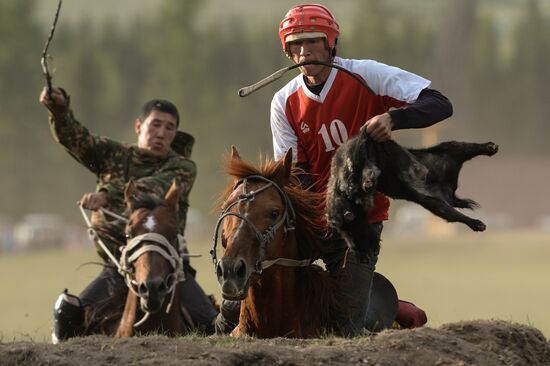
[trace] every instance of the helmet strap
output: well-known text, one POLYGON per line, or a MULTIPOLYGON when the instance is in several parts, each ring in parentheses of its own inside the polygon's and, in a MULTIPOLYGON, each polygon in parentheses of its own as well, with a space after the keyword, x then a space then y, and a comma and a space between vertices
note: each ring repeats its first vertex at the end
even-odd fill
POLYGON ((336 47, 338 42, 338 38, 335 38, 334 46, 330 51, 331 62, 333 61, 336 56, 336 47))

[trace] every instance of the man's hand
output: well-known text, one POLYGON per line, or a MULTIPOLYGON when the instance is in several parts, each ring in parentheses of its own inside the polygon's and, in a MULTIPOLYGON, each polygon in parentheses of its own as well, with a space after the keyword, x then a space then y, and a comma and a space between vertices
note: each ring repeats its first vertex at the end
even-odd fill
POLYGON ((40 94, 39 102, 45 106, 50 112, 57 116, 62 115, 67 112, 69 102, 67 97, 65 93, 59 88, 52 88, 51 93, 51 99, 48 94, 48 90, 45 86, 40 94))
POLYGON ((76 204, 86 209, 95 211, 102 207, 104 207, 107 203, 107 194, 104 190, 99 192, 92 192, 84 194, 81 198, 76 204))
POLYGON ((394 125, 393 121, 389 113, 383 113, 385 114, 378 115, 368 120, 362 127, 362 129, 365 128, 370 137, 375 141, 380 142, 386 141, 390 139, 391 135, 392 129, 394 125))

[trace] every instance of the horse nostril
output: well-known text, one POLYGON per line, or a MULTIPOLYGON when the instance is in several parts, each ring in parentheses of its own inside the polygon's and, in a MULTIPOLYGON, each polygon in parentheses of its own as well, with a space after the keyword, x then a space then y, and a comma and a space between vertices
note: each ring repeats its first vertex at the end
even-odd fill
POLYGON ((218 279, 222 279, 223 278, 223 274, 222 265, 220 261, 217 265, 216 270, 216 274, 218 279))
POLYGON ((148 290, 147 286, 145 282, 143 282, 138 286, 137 290, 140 297, 147 298, 148 296, 148 290))
POLYGON ((246 274, 246 263, 241 258, 238 263, 236 267, 236 274, 238 278, 244 278, 246 274))
POLYGON ((162 293, 166 292, 168 288, 165 282, 166 281, 162 281, 159 285, 158 291, 162 294, 162 293))

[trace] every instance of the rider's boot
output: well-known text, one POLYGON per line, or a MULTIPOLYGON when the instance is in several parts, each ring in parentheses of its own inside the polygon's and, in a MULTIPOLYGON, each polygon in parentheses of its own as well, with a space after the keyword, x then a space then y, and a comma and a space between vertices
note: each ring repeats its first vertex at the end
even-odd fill
MULTIPOLYGON (((338 288, 336 296, 340 304, 344 304, 348 311, 335 311, 334 318, 339 335, 346 337, 353 337, 365 334, 369 331, 365 327, 368 321, 367 314, 368 306, 370 299, 375 267, 378 259, 379 249, 378 245, 363 258, 354 250, 348 248, 346 243, 340 235, 327 237, 326 252, 322 254, 322 258, 330 275, 338 282, 338 288)), ((380 222, 374 225, 380 235, 383 227, 380 222)))
POLYGON ((362 335, 366 333, 365 326, 367 319, 367 310, 370 298, 375 266, 371 263, 365 263, 359 260, 357 254, 351 249, 347 255, 346 262, 336 275, 339 289, 339 301, 346 304, 349 307, 347 311, 336 316, 336 321, 338 325, 340 335, 348 338, 362 335))
POLYGON ((427 323, 427 317, 425 312, 414 304, 410 302, 402 300, 399 300, 398 309, 397 313, 396 320, 400 328, 415 328, 420 327, 427 323))
POLYGON ((76 296, 68 293, 66 288, 60 295, 54 305, 54 326, 52 334, 52 343, 56 344, 69 338, 77 336, 82 333, 84 320, 84 310, 80 303, 80 299, 76 296))
POLYGON ((215 320, 215 327, 217 335, 224 335, 228 334, 237 326, 239 322, 240 310, 241 301, 222 300, 222 303, 220 307, 220 312, 215 320))

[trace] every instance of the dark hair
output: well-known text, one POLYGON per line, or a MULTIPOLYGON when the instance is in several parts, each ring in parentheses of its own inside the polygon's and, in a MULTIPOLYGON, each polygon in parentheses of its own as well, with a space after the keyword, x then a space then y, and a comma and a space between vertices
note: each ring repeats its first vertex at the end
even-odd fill
POLYGON ((154 99, 149 101, 142 106, 141 111, 139 116, 139 120, 143 122, 150 115, 153 110, 156 110, 170 114, 175 117, 176 121, 176 125, 179 126, 180 119, 178 111, 175 105, 171 102, 166 100, 158 99, 154 99))
POLYGON ((334 47, 332 48, 331 55, 332 58, 336 57, 336 49, 338 41, 338 37, 336 37, 334 43, 334 47))

